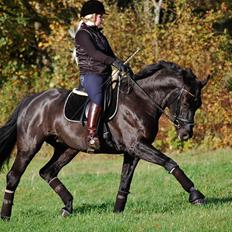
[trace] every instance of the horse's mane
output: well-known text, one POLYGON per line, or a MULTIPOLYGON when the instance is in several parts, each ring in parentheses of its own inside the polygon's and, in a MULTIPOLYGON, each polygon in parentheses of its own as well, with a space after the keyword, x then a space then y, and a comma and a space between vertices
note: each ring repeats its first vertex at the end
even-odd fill
POLYGON ((195 76, 190 68, 184 69, 178 65, 172 62, 163 61, 159 61, 158 63, 148 65, 135 75, 135 79, 137 80, 146 78, 146 77, 150 76, 158 71, 162 69, 165 69, 173 72, 179 76, 184 76, 193 79, 195 79, 195 76))

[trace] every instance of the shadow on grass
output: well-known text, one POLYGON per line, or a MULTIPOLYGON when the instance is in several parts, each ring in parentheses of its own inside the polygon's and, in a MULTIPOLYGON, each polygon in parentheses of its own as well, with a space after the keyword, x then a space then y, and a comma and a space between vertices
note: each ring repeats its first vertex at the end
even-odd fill
POLYGON ((232 197, 227 197, 217 198, 211 197, 213 198, 207 198, 206 200, 208 205, 221 205, 229 203, 232 203, 232 197))
POLYGON ((79 214, 85 214, 93 212, 96 213, 96 212, 99 213, 112 212, 113 210, 113 202, 105 202, 107 203, 91 204, 84 204, 81 206, 73 210, 74 215, 79 214))
MULTIPOLYGON (((151 201, 145 201, 147 200, 136 202, 129 202, 126 204, 126 208, 125 208, 127 212, 141 213, 144 212, 163 213, 173 211, 178 211, 176 210, 182 211, 184 206, 181 204, 182 200, 180 198, 179 202, 178 200, 167 202, 163 204, 156 202, 151 203, 151 201)), ((96 213, 100 214, 105 213, 113 213, 114 203, 113 201, 109 201, 107 202, 96 204, 83 204, 79 207, 78 207, 73 210, 73 214, 76 215, 81 214, 96 213)))
MULTIPOLYGON (((179 200, 171 201, 162 204, 154 202, 153 203, 145 201, 139 203, 130 203, 128 208, 134 212, 140 213, 146 211, 150 212, 151 211, 157 213, 164 213, 172 211, 174 212, 181 211, 185 208, 184 204, 182 204, 182 200, 181 199, 179 200)), ((73 212, 74 215, 83 214, 87 214, 92 212, 101 214, 102 213, 109 213, 113 212, 113 208, 114 202, 109 201, 109 202, 102 203, 96 204, 84 204, 79 207, 75 208, 73 212)), ((212 198, 214 197, 210 198, 207 198, 207 202, 206 206, 214 205, 216 206, 223 205, 228 203, 232 203, 232 197, 212 198)))

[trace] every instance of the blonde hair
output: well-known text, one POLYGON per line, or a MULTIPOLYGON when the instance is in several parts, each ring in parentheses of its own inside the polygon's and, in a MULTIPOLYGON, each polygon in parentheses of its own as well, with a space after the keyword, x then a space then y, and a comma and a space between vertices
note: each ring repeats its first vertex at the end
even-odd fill
POLYGON ((95 14, 90 14, 88 15, 87 15, 83 17, 82 18, 77 27, 76 32, 79 30, 83 22, 89 26, 94 26, 95 24, 94 20, 95 14))
POLYGON ((86 15, 86 16, 82 18, 82 21, 88 25, 89 26, 93 26, 95 24, 95 20, 96 14, 88 14, 90 15, 86 15))

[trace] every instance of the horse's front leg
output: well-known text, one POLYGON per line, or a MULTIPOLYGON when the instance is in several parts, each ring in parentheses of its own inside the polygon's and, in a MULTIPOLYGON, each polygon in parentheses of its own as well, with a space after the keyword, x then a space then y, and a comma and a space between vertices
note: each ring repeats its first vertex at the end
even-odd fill
POLYGON ((195 189, 193 182, 188 178, 175 161, 170 158, 162 153, 151 145, 147 143, 145 142, 147 141, 141 141, 135 146, 134 151, 135 155, 141 159, 145 160, 149 162, 157 164, 164 167, 167 171, 173 175, 181 185, 189 194, 189 202, 193 203, 194 204, 205 204, 205 199, 204 201, 205 196, 199 191, 195 189))
POLYGON ((123 211, 125 207, 127 201, 127 197, 129 193, 130 186, 133 176, 134 171, 138 163, 139 159, 138 157, 133 157, 126 153, 124 154, 124 158, 121 175, 121 180, 119 188, 117 195, 115 204, 114 208, 114 212, 116 212, 118 213, 123 211))

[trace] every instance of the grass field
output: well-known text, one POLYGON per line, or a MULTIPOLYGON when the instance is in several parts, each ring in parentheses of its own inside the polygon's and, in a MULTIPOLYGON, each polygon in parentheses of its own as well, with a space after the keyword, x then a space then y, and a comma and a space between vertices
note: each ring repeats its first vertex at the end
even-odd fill
MULTIPOLYGON (((188 196, 173 177, 160 167, 143 161, 140 162, 135 173, 125 211, 121 214, 112 213, 115 198, 119 183, 122 160, 122 156, 91 155, 82 155, 76 158, 62 170, 59 176, 74 196, 74 215, 68 218, 61 218, 60 209, 64 206, 58 197, 39 176, 38 172, 48 159, 36 157, 31 163, 22 178, 16 193, 11 221, 7 222, 0 221, 0 232, 41 231, 45 232, 72 231, 97 231, 101 232, 124 231, 163 231, 167 232, 198 231, 202 232, 207 231, 232 231, 232 150, 227 149, 205 153, 191 153, 175 155, 171 155, 179 164, 194 182, 197 188, 206 195, 208 204, 204 206, 193 206, 188 203, 188 196)), ((0 201, 2 201, 5 185, 5 173, 0 173, 0 201)))

